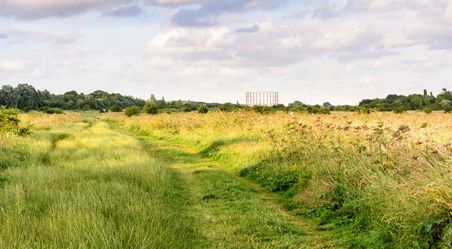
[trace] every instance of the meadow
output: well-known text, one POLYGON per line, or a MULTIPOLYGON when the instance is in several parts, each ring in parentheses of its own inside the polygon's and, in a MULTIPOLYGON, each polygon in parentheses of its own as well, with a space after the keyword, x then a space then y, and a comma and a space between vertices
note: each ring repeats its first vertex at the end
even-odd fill
POLYGON ((72 112, 56 115, 33 112, 18 115, 21 125, 30 128, 31 134, 1 130, 0 139, 0 248, 450 248, 452 241, 452 115, 440 112, 427 113, 413 112, 399 114, 378 112, 367 114, 336 112, 328 115, 282 112, 262 114, 251 111, 238 112, 180 113, 128 117, 121 113, 72 112))
POLYGON ((386 113, 361 114, 357 113, 337 112, 330 115, 317 115, 279 112, 275 114, 263 115, 252 112, 239 112, 233 113, 215 112, 207 114, 166 114, 126 118, 121 115, 106 115, 107 119, 116 121, 131 130, 161 140, 191 148, 199 154, 219 162, 223 170, 258 183, 269 191, 278 193, 285 208, 299 216, 316 220, 319 230, 331 230, 339 244, 352 248, 419 248, 450 247, 452 238, 451 216, 452 212, 452 115, 439 112, 431 113, 411 112, 402 114, 386 113))

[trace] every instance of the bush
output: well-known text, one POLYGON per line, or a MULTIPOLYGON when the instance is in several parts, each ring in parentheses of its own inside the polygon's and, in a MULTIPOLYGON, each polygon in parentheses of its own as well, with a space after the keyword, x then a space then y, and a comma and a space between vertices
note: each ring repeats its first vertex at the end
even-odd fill
POLYGON ((253 106, 252 110, 253 108, 253 112, 254 111, 261 114, 266 114, 270 113, 271 109, 270 107, 262 106, 253 106))
POLYGON ((314 105, 316 106, 310 106, 307 108, 307 112, 311 114, 331 114, 329 109, 328 109, 324 107, 320 107, 319 105, 314 105))
POLYGON ((448 105, 450 106, 446 106, 444 109, 444 112, 447 113, 451 113, 452 111, 452 106, 448 105))
POLYGON ((63 114, 63 110, 62 110, 58 108, 50 108, 46 110, 45 109, 45 113, 50 114, 63 114))
POLYGON ((139 115, 140 111, 140 109, 136 106, 130 106, 125 109, 124 114, 129 117, 134 116, 135 116, 139 115))
POLYGON ((31 126, 23 126, 25 127, 20 126, 20 121, 18 117, 18 111, 16 110, 10 109, 6 109, 0 106, 0 133, 5 132, 10 132, 16 134, 20 136, 23 136, 31 134, 31 126))
POLYGON ((426 114, 431 114, 432 112, 432 108, 430 107, 425 107, 423 110, 423 112, 428 113, 426 114))
POLYGON ((208 113, 209 110, 207 106, 203 104, 203 105, 200 106, 198 110, 199 113, 204 114, 208 113))
POLYGON ((398 107, 393 108, 393 112, 398 114, 406 112, 406 108, 402 106, 398 106, 398 107))
POLYGON ((191 105, 186 105, 183 110, 185 112, 191 112, 196 110, 196 107, 191 105))
POLYGON ((110 109, 111 112, 121 112, 122 110, 122 108, 118 105, 113 105, 110 109))
POLYGON ((8 109, 4 109, 6 108, 0 106, 0 132, 16 132, 19 127, 19 123, 18 114, 17 110, 8 109))
POLYGON ((145 113, 154 115, 158 113, 158 107, 155 103, 151 102, 147 102, 143 108, 143 110, 145 113))

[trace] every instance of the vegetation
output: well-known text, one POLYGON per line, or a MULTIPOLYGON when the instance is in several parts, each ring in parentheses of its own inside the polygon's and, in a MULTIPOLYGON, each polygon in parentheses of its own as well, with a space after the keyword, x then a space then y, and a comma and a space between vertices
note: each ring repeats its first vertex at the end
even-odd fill
POLYGON ((204 157, 217 161, 222 169, 244 177, 279 195, 287 210, 302 217, 315 220, 319 230, 328 230, 334 234, 338 243, 351 248, 449 248, 452 242, 452 198, 452 174, 450 170, 452 161, 451 132, 452 116, 438 112, 427 114, 421 112, 400 114, 382 113, 365 113, 361 114, 334 112, 321 118, 313 115, 276 113, 264 116, 251 112, 217 113, 204 115, 192 114, 160 115, 156 118, 125 119, 121 116, 109 115, 107 119, 119 122, 125 127, 158 141, 187 147, 204 157))
MULTIPOLYGON (((63 94, 51 94, 47 90, 41 91, 28 84, 20 84, 16 87, 5 85, 0 90, 0 104, 9 108, 15 108, 26 111, 35 110, 46 110, 50 108, 58 108, 64 110, 91 110, 119 112, 130 106, 136 106, 143 109, 145 113, 152 114, 157 114, 159 111, 163 113, 184 112, 198 111, 205 106, 209 110, 215 111, 230 112, 241 110, 248 110, 249 107, 238 104, 227 103, 223 104, 176 100, 178 101, 167 101, 163 98, 158 101, 153 94, 148 101, 114 93, 109 93, 99 90, 89 94, 78 93, 74 91, 70 91, 63 94)), ((398 95, 392 94, 383 99, 370 99, 362 100, 358 106, 346 105, 341 105, 335 106, 327 101, 321 105, 308 105, 298 101, 291 103, 287 106, 281 105, 270 107, 262 107, 258 106, 251 108, 258 113, 268 113, 276 111, 304 112, 314 114, 328 114, 332 111, 346 111, 361 112, 364 110, 369 111, 392 111, 396 113, 401 113, 411 110, 428 110, 437 111, 442 110, 449 113, 452 109, 452 92, 442 88, 442 92, 435 97, 430 91, 429 95, 425 89, 423 94, 412 94, 408 96, 398 95)))
POLYGON ((1 183, 0 194, 0 223, 2 227, 0 231, 0 248, 189 248, 198 248, 203 241, 193 229, 193 221, 186 209, 187 200, 178 175, 152 159, 136 139, 114 132, 104 123, 92 123, 88 121, 74 123, 61 127, 37 131, 33 137, 17 141, 17 146, 0 149, 3 169, 0 174, 1 183))
POLYGON ((0 248, 7 248, 309 248, 331 244, 323 239, 323 231, 311 236, 305 236, 306 229, 311 229, 309 223, 293 222, 275 203, 269 204, 270 195, 230 174, 221 170, 215 161, 206 159, 177 146, 172 146, 139 133, 126 131, 110 122, 100 121, 96 113, 67 113, 57 116, 34 112, 20 115, 20 119, 32 122, 35 128, 34 134, 29 137, 10 136, 8 143, 0 147, 0 208, 0 248))
MULTIPOLYGON (((402 96, 390 95, 386 99, 364 100, 359 106, 307 105, 297 101, 289 105, 247 107, 236 104, 210 104, 195 102, 158 100, 153 96, 146 102, 139 100, 121 103, 110 100, 116 95, 100 92, 86 95, 71 93, 84 101, 94 96, 100 108, 87 108, 112 112, 104 114, 97 111, 76 112, 43 104, 42 93, 27 85, 20 85, 15 88, 4 86, 0 92, 0 104, 21 109, 0 108, 0 227, 0 248, 311 248, 450 248, 452 244, 452 138, 451 93, 445 89, 436 97, 430 94, 402 96), (152 115, 139 115, 141 111, 152 115)), ((52 101, 58 99, 60 95, 52 95, 52 101)))
POLYGON ((6 135, 4 134, 7 133, 12 133, 23 136, 24 135, 29 135, 31 131, 30 130, 31 126, 22 126, 20 125, 20 121, 18 117, 18 111, 16 110, 6 109, 0 106, 0 134, 6 135))
POLYGON ((146 103, 143 109, 143 110, 145 113, 154 115, 158 113, 158 107, 156 103, 152 102, 147 102, 149 103, 146 103))
POLYGON ((208 107, 205 105, 201 105, 198 110, 199 113, 204 114, 208 113, 209 111, 208 107))
POLYGON ((421 110, 425 109, 440 110, 447 110, 451 108, 452 104, 452 92, 447 90, 448 89, 443 89, 439 95, 435 97, 432 93, 428 94, 426 89, 423 94, 413 94, 408 96, 398 95, 393 94, 388 96, 384 99, 364 100, 360 102, 359 107, 365 107, 375 109, 379 111, 392 111, 400 113, 407 110, 421 110))
POLYGON ((129 106, 131 107, 127 107, 124 111, 124 114, 129 117, 134 116, 136 116, 140 114, 140 109, 136 106, 129 106))
POLYGON ((88 94, 78 93, 74 91, 70 91, 63 94, 52 94, 45 90, 44 91, 36 90, 33 86, 26 84, 19 84, 16 88, 8 85, 3 86, 0 90, 0 105, 1 105, 11 108, 17 108, 25 111, 34 110, 45 110, 51 108, 57 108, 65 110, 108 110, 114 108, 117 112, 129 106, 135 105, 141 107, 144 105, 144 101, 139 99, 127 96, 123 96, 119 94, 109 93, 102 91, 98 91, 88 94))

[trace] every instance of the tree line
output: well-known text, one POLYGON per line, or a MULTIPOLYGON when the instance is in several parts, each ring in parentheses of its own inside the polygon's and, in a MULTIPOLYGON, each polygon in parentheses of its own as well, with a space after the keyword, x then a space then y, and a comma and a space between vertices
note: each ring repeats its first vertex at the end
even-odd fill
POLYGON ((452 111, 452 92, 442 88, 442 92, 435 97, 432 92, 428 93, 427 90, 424 90, 423 94, 413 94, 406 96, 402 95, 398 95, 392 94, 383 99, 368 99, 362 100, 359 104, 360 107, 370 108, 379 111, 390 111, 401 112, 409 110, 423 110, 427 112, 434 110, 444 110, 448 112, 452 111))
POLYGON ((28 84, 20 84, 15 87, 8 85, 4 85, 0 90, 0 106, 4 106, 8 108, 14 108, 26 111, 35 110, 44 110, 52 108, 59 108, 65 110, 95 110, 104 111, 112 109, 121 110, 129 106, 144 106, 145 101, 140 99, 115 93, 109 93, 102 91, 95 91, 89 94, 78 93, 75 91, 70 91, 63 94, 53 94, 46 90, 43 91, 37 90, 32 86, 28 84))
POLYGON ((2 86, 0 90, 0 106, 18 109, 25 111, 38 110, 52 112, 56 112, 55 109, 68 110, 91 110, 120 112, 129 107, 134 107, 147 113, 154 114, 158 112, 189 112, 197 110, 204 113, 211 109, 223 111, 231 111, 245 109, 251 109, 257 112, 264 113, 275 111, 297 111, 302 112, 327 114, 331 111, 358 111, 362 112, 379 111, 388 111, 401 112, 409 110, 422 110, 426 112, 430 112, 434 110, 443 110, 449 113, 452 109, 452 92, 442 88, 442 92, 436 96, 424 90, 423 94, 412 94, 407 96, 391 94, 385 98, 367 99, 362 100, 358 105, 336 105, 326 102, 322 105, 308 105, 298 101, 293 102, 288 105, 278 105, 271 107, 261 107, 263 106, 249 107, 244 105, 229 103, 223 104, 176 100, 178 101, 165 101, 164 97, 158 100, 153 94, 148 100, 127 96, 116 93, 110 93, 100 90, 87 94, 71 91, 60 94, 53 94, 46 90, 36 90, 32 85, 26 84, 20 84, 15 87, 8 85, 2 86))

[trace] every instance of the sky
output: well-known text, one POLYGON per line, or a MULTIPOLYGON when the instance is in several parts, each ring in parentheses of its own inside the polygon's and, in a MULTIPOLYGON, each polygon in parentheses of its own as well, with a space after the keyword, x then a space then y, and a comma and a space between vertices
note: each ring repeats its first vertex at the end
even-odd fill
POLYGON ((245 91, 278 91, 282 102, 287 103, 297 100, 310 104, 319 104, 328 101, 334 104, 357 104, 361 99, 383 97, 389 94, 421 93, 424 88, 438 94, 442 88, 452 88, 452 0, 0 0, 0 85, 26 83, 57 93, 73 90, 87 93, 98 89, 147 99, 151 94, 171 100, 195 100, 213 102, 245 102, 245 91))

